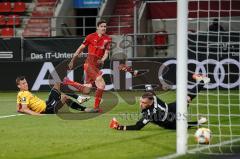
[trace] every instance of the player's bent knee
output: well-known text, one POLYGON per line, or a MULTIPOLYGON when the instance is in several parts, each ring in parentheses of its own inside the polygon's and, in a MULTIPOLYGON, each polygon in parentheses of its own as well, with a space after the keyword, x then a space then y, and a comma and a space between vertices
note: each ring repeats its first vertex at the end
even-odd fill
POLYGON ((105 82, 103 85, 102 83, 99 87, 99 89, 100 89, 104 90, 105 88, 105 82))
POLYGON ((96 79, 96 82, 95 82, 98 89, 105 89, 105 82, 102 77, 100 79, 99 77, 97 81, 96 79))
POLYGON ((105 83, 96 83, 97 88, 100 89, 104 90, 105 88, 105 83))

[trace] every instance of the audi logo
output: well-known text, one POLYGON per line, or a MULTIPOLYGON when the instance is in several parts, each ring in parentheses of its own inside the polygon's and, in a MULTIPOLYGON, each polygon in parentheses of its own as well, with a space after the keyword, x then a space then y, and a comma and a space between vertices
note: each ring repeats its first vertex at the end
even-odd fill
MULTIPOLYGON (((205 88, 212 89, 219 87, 219 86, 223 88, 229 89, 233 88, 238 87, 240 86, 240 62, 234 59, 227 58, 219 61, 212 59, 207 59, 202 61, 198 61, 193 59, 189 59, 188 61, 188 65, 193 65, 195 66, 195 70, 191 70, 193 74, 194 73, 200 73, 208 75, 211 79, 211 81, 207 86, 206 84, 205 88), (231 68, 229 67, 233 68, 235 69, 229 69, 231 68)), ((171 65, 176 65, 177 62, 176 59, 170 59, 172 60, 165 61, 161 67, 168 67, 171 65)), ((165 81, 164 77, 162 73, 163 68, 160 68, 158 73, 160 82, 165 85, 168 85, 165 81)), ((189 89, 193 88, 196 84, 188 84, 189 89)), ((172 89, 176 89, 176 85, 171 85, 172 89)))

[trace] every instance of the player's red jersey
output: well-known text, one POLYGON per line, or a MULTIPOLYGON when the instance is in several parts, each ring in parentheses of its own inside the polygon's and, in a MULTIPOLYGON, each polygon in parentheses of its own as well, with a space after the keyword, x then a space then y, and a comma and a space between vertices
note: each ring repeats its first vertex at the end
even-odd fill
POLYGON ((86 64, 87 62, 88 64, 98 66, 97 61, 102 58, 105 52, 105 50, 110 50, 110 47, 111 39, 108 35, 104 34, 100 37, 98 36, 97 32, 93 33, 88 35, 83 43, 86 46, 88 46, 88 56, 86 60, 86 64))

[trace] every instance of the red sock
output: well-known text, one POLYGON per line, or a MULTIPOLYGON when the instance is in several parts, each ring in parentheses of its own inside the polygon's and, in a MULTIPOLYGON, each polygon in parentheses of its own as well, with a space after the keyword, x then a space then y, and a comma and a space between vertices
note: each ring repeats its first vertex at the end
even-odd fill
POLYGON ((63 83, 66 85, 68 85, 72 86, 77 89, 81 92, 83 92, 83 90, 85 86, 84 86, 81 84, 80 83, 69 80, 68 80, 63 83))
POLYGON ((99 89, 97 89, 95 95, 95 102, 94 109, 100 108, 99 107, 100 103, 102 98, 103 92, 105 90, 99 89))

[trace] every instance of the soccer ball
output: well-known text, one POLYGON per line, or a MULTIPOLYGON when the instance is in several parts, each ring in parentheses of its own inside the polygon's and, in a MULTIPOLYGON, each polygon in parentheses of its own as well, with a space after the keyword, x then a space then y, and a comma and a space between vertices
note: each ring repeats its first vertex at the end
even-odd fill
POLYGON ((211 133, 210 129, 206 128, 199 128, 195 133, 194 137, 195 135, 195 140, 200 144, 209 144, 211 137, 211 133))

